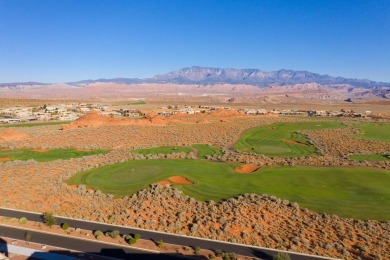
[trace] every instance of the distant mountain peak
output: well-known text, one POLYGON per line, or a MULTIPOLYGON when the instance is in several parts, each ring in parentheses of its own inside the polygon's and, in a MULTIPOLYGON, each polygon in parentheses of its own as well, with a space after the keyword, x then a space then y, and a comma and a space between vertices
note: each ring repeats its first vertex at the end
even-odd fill
POLYGON ((266 87, 274 85, 280 85, 278 86, 311 83, 315 83, 328 86, 337 85, 351 85, 357 87, 371 88, 390 87, 390 83, 377 82, 364 79, 351 79, 340 77, 334 77, 327 75, 323 75, 306 71, 299 71, 284 69, 276 71, 264 71, 257 69, 246 69, 220 68, 193 66, 184 68, 164 74, 155 76, 151 80, 155 82, 165 83, 166 82, 181 84, 242 84, 253 85, 261 87, 266 87))

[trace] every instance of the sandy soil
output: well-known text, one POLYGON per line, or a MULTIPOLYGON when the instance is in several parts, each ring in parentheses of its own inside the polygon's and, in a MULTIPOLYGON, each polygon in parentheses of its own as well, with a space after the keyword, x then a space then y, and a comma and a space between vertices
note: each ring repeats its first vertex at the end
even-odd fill
POLYGON ((26 134, 22 132, 15 130, 8 130, 0 132, 0 140, 6 140, 4 141, 11 140, 19 140, 29 138, 29 135, 26 134))
POLYGON ((0 162, 5 162, 10 160, 12 158, 6 157, 2 157, 4 158, 0 158, 0 162))
POLYGON ((246 174, 251 173, 259 169, 261 167, 256 165, 250 164, 246 164, 244 165, 243 165, 239 167, 235 168, 235 171, 242 174, 246 174))
POLYGON ((168 180, 172 182, 174 184, 192 184, 194 183, 190 181, 184 177, 180 176, 171 176, 173 177, 169 177, 168 180))

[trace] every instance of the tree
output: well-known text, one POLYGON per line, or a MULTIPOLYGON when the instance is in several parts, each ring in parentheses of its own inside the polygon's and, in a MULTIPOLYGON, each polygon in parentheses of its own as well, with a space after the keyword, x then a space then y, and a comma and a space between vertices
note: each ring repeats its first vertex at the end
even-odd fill
POLYGON ((44 224, 50 227, 51 227, 56 224, 56 219, 52 213, 44 213, 43 216, 43 220, 44 224))
POLYGON ((161 248, 165 245, 164 244, 163 240, 159 240, 158 243, 158 247, 161 248))
POLYGON ((25 240, 27 243, 31 240, 32 232, 30 231, 25 231, 25 235, 24 236, 25 240))

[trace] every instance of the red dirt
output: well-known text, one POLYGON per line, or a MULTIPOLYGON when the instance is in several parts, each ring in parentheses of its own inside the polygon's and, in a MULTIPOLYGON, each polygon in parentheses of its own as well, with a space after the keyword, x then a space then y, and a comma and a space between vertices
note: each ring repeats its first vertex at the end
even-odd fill
POLYGON ((173 177, 169 177, 168 180, 172 182, 174 184, 192 184, 194 183, 188 180, 184 177, 180 176, 171 176, 173 177))
POLYGON ((5 130, 7 131, 0 132, 0 139, 7 141, 8 140, 18 140, 25 139, 29 137, 30 136, 26 134, 15 130, 5 130))
POLYGON ((235 168, 235 171, 242 174, 246 174, 251 173, 255 171, 260 168, 259 166, 251 164, 247 164, 243 165, 239 167, 235 168))
POLYGON ((141 126, 156 125, 160 126, 166 124, 166 119, 160 116, 154 112, 150 113, 147 117, 140 119, 134 119, 116 118, 106 115, 102 115, 95 111, 90 111, 89 113, 79 118, 67 125, 60 126, 62 130, 71 129, 83 128, 103 126, 121 126, 136 125, 141 126))
POLYGON ((10 160, 12 158, 6 157, 2 158, 0 158, 0 162, 5 162, 10 160))

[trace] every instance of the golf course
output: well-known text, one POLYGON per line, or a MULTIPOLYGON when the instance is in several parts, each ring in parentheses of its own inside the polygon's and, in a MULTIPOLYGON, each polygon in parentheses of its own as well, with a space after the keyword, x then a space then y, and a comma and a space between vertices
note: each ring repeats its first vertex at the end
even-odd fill
POLYGON ((165 181, 174 176, 184 177, 190 184, 171 184, 181 190, 187 195, 202 201, 214 200, 219 201, 240 195, 244 193, 253 193, 273 195, 282 199, 286 199, 292 202, 298 202, 300 206, 319 212, 333 213, 343 217, 362 219, 369 219, 386 220, 390 214, 390 205, 386 202, 390 201, 390 174, 388 170, 360 167, 307 167, 303 166, 291 167, 266 167, 247 174, 240 174, 235 170, 241 164, 233 163, 222 163, 203 160, 137 160, 100 167, 92 170, 78 173, 70 178, 66 183, 75 185, 84 184, 91 188, 119 197, 133 194, 142 189, 146 188, 151 184, 165 181))
POLYGON ((106 153, 109 151, 103 150, 99 150, 83 151, 72 149, 64 149, 44 150, 40 150, 34 149, 36 150, 26 149, 0 149, 0 162, 10 161, 17 160, 29 160, 31 159, 40 162, 53 161, 51 160, 76 158, 86 156, 106 153))
POLYGON ((274 157, 292 157, 307 156, 316 154, 316 149, 303 134, 297 133, 301 130, 316 130, 336 128, 342 127, 342 124, 338 122, 332 122, 314 121, 316 122, 294 123, 279 123, 257 127, 250 129, 243 134, 239 140, 235 143, 233 148, 242 152, 252 152, 274 157))

